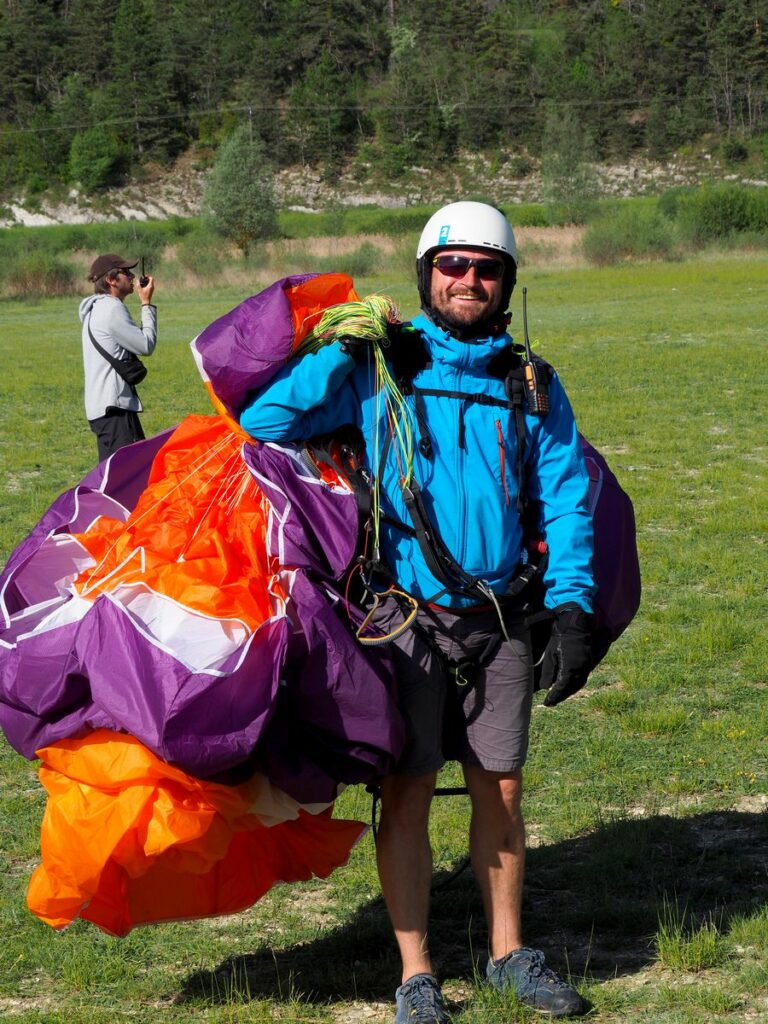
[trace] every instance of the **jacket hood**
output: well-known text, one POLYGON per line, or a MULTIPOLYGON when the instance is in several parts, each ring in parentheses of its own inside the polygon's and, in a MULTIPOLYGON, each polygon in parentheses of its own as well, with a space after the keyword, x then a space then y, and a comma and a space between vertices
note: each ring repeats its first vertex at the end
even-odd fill
POLYGON ((106 296, 98 294, 93 294, 83 299, 80 304, 78 310, 79 318, 82 323, 92 308, 95 302, 106 296))
POLYGON ((496 335, 465 339, 458 339, 448 331, 436 325, 425 314, 413 318, 412 324, 422 335, 432 356, 447 364, 463 368, 475 368, 480 369, 486 366, 490 360, 502 350, 512 344, 512 337, 505 332, 496 335))

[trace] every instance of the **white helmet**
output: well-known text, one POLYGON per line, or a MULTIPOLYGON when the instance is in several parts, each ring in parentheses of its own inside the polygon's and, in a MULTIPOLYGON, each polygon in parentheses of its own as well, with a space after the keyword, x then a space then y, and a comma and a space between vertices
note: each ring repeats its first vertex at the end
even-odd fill
POLYGON ((514 233, 506 217, 497 209, 487 204, 471 201, 461 201, 447 205, 436 212, 428 221, 421 235, 417 249, 417 260, 432 250, 449 246, 464 247, 480 247, 503 252, 517 264, 517 251, 514 233))
POLYGON ((484 203, 469 201, 461 201, 444 206, 430 218, 422 233, 418 244, 416 264, 418 289, 422 307, 436 324, 442 325, 441 315, 431 307, 431 289, 432 267, 430 256, 435 250, 446 247, 469 248, 477 247, 497 251, 502 255, 505 266, 500 299, 500 312, 506 311, 516 282, 517 270, 517 249, 513 231, 506 217, 497 209, 484 203))

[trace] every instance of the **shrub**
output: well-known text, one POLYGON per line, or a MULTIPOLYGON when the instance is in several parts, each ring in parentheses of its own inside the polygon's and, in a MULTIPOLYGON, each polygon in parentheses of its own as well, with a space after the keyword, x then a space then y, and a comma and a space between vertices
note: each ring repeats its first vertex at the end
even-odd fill
MULTIPOLYGON (((391 208, 385 209, 374 207, 343 207, 343 233, 348 236, 362 234, 370 235, 377 234, 398 238, 408 234, 419 236, 429 218, 441 204, 391 208)), ((287 210, 280 213, 281 230, 285 237, 296 238, 340 234, 334 219, 338 220, 338 212, 330 211, 310 214, 287 210)), ((507 204, 502 208, 514 226, 545 226, 550 223, 545 208, 541 203, 507 204)))
POLYGON ((183 238, 195 229, 195 225, 190 218, 184 218, 178 215, 174 215, 164 222, 168 238, 173 240, 183 238))
POLYGON ((553 109, 548 113, 542 144, 543 155, 541 168, 542 188, 550 224, 568 223, 581 224, 586 222, 593 212, 599 193, 599 182, 591 162, 594 152, 594 142, 574 112, 568 108, 562 113, 553 109))
POLYGON ((181 267, 201 278, 215 278, 222 270, 222 240, 219 236, 201 227, 197 227, 184 236, 179 242, 176 248, 176 260, 181 267))
MULTIPOLYGON (((514 228, 519 227, 540 227, 553 226, 553 211, 540 204, 521 204, 502 208, 514 228)), ((567 219, 561 223, 571 223, 567 219)))
POLYGON ((21 253, 7 265, 3 266, 0 278, 0 286, 6 295, 19 298, 35 298, 43 296, 51 296, 75 294, 81 289, 75 269, 67 262, 42 250, 33 250, 28 252, 21 253))
POLYGON ((89 241, 89 234, 87 228, 82 225, 67 225, 59 235, 59 243, 62 250, 70 250, 68 251, 87 249, 89 241))
POLYGON ((736 184, 706 185, 689 195, 681 196, 677 205, 677 219, 684 237, 696 244, 702 244, 740 232, 768 232, 768 191, 760 188, 752 188, 736 184))
POLYGON ((506 165, 506 170, 513 178, 522 178, 532 173, 535 169, 533 162, 526 156, 511 156, 506 165))
POLYGON ((376 246, 369 242, 365 242, 349 253, 326 257, 316 260, 319 272, 336 272, 345 273, 354 278, 368 276, 376 272, 381 264, 381 252, 376 246))
POLYGON ((738 163, 742 163, 747 160, 749 153, 746 145, 741 141, 737 139, 728 139, 723 142, 721 149, 723 157, 726 162, 731 164, 738 163))
POLYGON ((417 245, 419 236, 413 232, 403 236, 397 241, 393 252, 388 261, 390 272, 398 273, 410 282, 415 282, 416 268, 416 257, 417 245))
POLYGON ((383 234, 396 237, 408 232, 421 232, 429 217, 434 212, 434 208, 420 207, 409 208, 360 210, 349 211, 347 222, 349 233, 383 234))
POLYGON ((752 142, 752 145, 755 151, 762 160, 768 163, 768 131, 762 133, 754 138, 752 142))
POLYGON ((656 210, 629 206, 607 214, 588 226, 582 242, 583 252, 589 261, 597 265, 610 265, 626 259, 669 259, 674 255, 675 237, 673 225, 656 210))
POLYGON ((332 237, 339 237, 344 235, 346 229, 347 213, 347 208, 339 202, 334 200, 327 205, 324 211, 324 227, 327 234, 332 237))
POLYGON ((677 215, 678 205, 682 197, 693 193, 697 190, 695 186, 677 186, 667 190, 659 197, 657 205, 660 213, 674 221, 677 215))
POLYGON ((756 188, 750 189, 749 208, 749 231, 765 233, 768 232, 768 188, 756 188))
POLYGON ((71 180, 79 183, 86 193, 98 191, 114 183, 128 168, 128 157, 115 135, 103 126, 96 126, 76 133, 72 140, 69 153, 69 175, 71 180))
POLYGON ((128 258, 137 259, 144 257, 148 273, 155 274, 161 264, 164 250, 168 241, 167 233, 163 225, 131 221, 116 224, 104 225, 104 230, 93 241, 97 243, 94 248, 101 252, 116 252, 128 258))

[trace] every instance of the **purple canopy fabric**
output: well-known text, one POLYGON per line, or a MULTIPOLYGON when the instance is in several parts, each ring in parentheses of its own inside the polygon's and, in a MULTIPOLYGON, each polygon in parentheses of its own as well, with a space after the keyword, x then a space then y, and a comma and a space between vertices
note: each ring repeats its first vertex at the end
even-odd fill
POLYGON ((595 541, 593 566, 597 587, 594 604, 593 656, 595 665, 604 657, 612 643, 624 632, 638 610, 641 596, 641 580, 636 541, 634 513, 631 501, 620 485, 601 454, 581 436, 581 442, 590 478, 590 507, 593 517, 595 541))
MULTIPOLYGON (((165 760, 198 777, 216 776, 256 757, 280 785, 302 802, 332 799, 339 783, 366 781, 388 769, 402 744, 402 728, 395 706, 390 665, 385 655, 364 650, 353 638, 349 621, 333 608, 341 601, 329 586, 342 573, 354 553, 356 514, 353 497, 300 477, 295 459, 276 448, 256 444, 244 446, 245 461, 265 482, 264 491, 277 505, 271 540, 290 570, 290 604, 229 653, 206 672, 185 647, 170 651, 141 618, 141 587, 119 587, 89 603, 66 587, 83 561, 83 549, 71 535, 98 514, 101 500, 107 513, 127 518, 129 510, 119 507, 106 495, 80 485, 58 499, 29 538, 20 546, 2 577, 3 592, 13 596, 13 607, 4 606, 5 627, 0 635, 0 722, 11 745, 28 758, 50 743, 101 727, 129 732, 165 760)), ((154 450, 147 444, 144 480, 148 477, 154 450)), ((136 445, 125 465, 136 475, 136 445)), ((120 475, 113 464, 108 473, 116 486, 120 475)))
POLYGON ((204 329, 194 342, 195 348, 201 358, 204 371, 212 383, 217 396, 231 413, 242 409, 248 391, 264 385, 289 358, 294 335, 290 305, 284 289, 310 280, 318 275, 308 274, 279 280, 258 294, 249 298, 204 329))

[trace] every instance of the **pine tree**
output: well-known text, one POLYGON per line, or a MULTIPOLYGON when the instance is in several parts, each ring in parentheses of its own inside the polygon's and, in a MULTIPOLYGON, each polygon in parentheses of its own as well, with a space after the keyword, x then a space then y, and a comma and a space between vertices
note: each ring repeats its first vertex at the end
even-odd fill
POLYGON ((203 202, 204 215, 209 225, 220 234, 232 241, 247 255, 254 241, 274 237, 277 232, 277 217, 273 173, 266 156, 264 144, 258 138, 254 138, 249 123, 238 127, 220 148, 208 180, 203 202))
POLYGON ((544 198, 548 205, 553 219, 575 223, 583 223, 591 211, 599 192, 597 179, 592 165, 594 144, 574 108, 566 107, 561 110, 551 108, 548 115, 543 141, 542 178, 544 198))
POLYGON ((353 87, 349 74, 339 67, 330 53, 324 53, 317 62, 308 68, 302 80, 292 89, 288 99, 288 109, 284 127, 287 136, 294 144, 302 163, 322 163, 330 170, 338 166, 343 156, 355 143, 356 112, 353 97, 353 87))
POLYGON ((163 3, 159 0, 122 0, 113 21, 112 37, 113 49, 112 104, 117 116, 125 124, 120 133, 138 156, 164 159, 183 149, 188 140, 183 133, 180 107, 174 93, 172 55, 163 3), (147 39, 152 41, 151 45, 144 45, 147 39))

